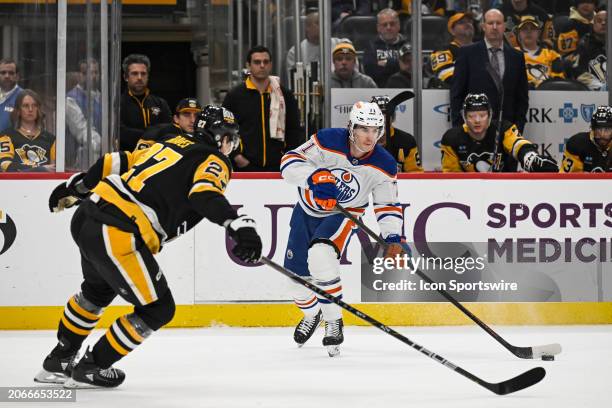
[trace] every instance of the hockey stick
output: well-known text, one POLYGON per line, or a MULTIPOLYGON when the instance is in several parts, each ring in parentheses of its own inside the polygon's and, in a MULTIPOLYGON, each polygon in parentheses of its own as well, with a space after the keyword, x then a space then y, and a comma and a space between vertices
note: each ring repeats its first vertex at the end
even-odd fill
POLYGON ((400 104, 415 97, 415 94, 411 91, 406 90, 399 93, 389 100, 386 106, 384 114, 385 116, 385 134, 387 138, 390 137, 391 121, 392 116, 395 112, 396 107, 400 104))
MULTIPOLYGON (((437 292, 450 302, 484 330, 507 349, 516 356, 520 358, 526 359, 545 358, 561 353, 561 347, 558 343, 532 347, 521 347, 515 346, 509 343, 455 299, 447 292, 443 289, 439 288, 437 292)), ((352 214, 339 204, 334 207, 353 222, 368 235, 385 249, 389 246, 378 234, 376 234, 359 219, 352 214)), ((435 283, 427 275, 418 269, 411 265, 416 274, 423 280, 430 284, 435 283)), ((439 285, 434 286, 439 287, 439 285)))
MULTIPOLYGON (((497 89, 500 99, 498 118, 496 126, 496 135, 494 143, 493 160, 491 168, 491 172, 501 172, 501 155, 500 148, 502 136, 501 134, 502 130, 502 117, 504 98, 504 90, 502 80, 489 62, 486 65, 486 69, 489 74, 492 78, 497 89)), ((492 115, 492 109, 491 112, 492 115)))
POLYGON ((441 364, 499 395, 506 395, 529 387, 537 383, 543 379, 546 373, 543 367, 539 367, 533 368, 511 379, 498 383, 490 383, 481 379, 468 371, 456 365, 437 354, 412 341, 398 332, 382 323, 323 290, 264 256, 261 258, 261 262, 314 292, 318 295, 325 298, 358 317, 364 320, 373 326, 381 330, 441 364))

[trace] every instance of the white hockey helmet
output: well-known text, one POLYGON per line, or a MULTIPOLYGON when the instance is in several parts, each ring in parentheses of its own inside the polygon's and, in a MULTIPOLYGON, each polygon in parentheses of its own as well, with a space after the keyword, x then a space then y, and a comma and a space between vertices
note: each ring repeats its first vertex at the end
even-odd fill
POLYGON ((358 101, 353 106, 350 112, 348 125, 349 135, 351 142, 355 143, 353 129, 358 125, 368 127, 374 127, 378 128, 378 136, 377 140, 381 138, 384 134, 384 116, 377 103, 358 101))

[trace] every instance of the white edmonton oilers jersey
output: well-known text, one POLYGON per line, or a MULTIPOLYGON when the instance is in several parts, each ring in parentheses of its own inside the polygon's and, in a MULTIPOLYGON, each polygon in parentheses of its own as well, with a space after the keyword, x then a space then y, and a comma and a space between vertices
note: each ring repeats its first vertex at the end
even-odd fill
POLYGON ((362 215, 369 203, 369 195, 372 194, 375 213, 383 238, 391 234, 401 235, 403 218, 397 195, 397 165, 395 160, 381 145, 376 145, 374 150, 363 159, 352 158, 349 148, 349 134, 347 129, 337 128, 321 129, 307 142, 297 148, 286 153, 281 160, 281 173, 283 178, 290 183, 298 186, 299 203, 306 213, 315 217, 325 217, 338 211, 324 211, 315 202, 312 192, 308 187, 307 179, 316 169, 323 168, 329 169, 337 179, 336 185, 339 191, 338 203, 356 215, 362 215))

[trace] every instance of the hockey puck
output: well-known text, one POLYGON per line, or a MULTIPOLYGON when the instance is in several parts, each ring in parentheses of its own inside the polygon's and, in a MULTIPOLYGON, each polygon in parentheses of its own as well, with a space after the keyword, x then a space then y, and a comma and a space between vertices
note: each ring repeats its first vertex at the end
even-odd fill
POLYGON ((544 355, 540 358, 544 361, 554 361, 555 359, 556 358, 552 355, 544 355))

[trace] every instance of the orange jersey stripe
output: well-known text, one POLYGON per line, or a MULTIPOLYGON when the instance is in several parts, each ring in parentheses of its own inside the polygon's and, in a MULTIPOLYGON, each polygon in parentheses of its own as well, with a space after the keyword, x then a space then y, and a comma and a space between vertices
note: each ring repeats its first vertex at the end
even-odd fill
POLYGON ((392 211, 401 213, 401 209, 399 207, 385 206, 387 207, 383 207, 375 209, 374 211, 376 214, 380 212, 383 212, 392 211))

